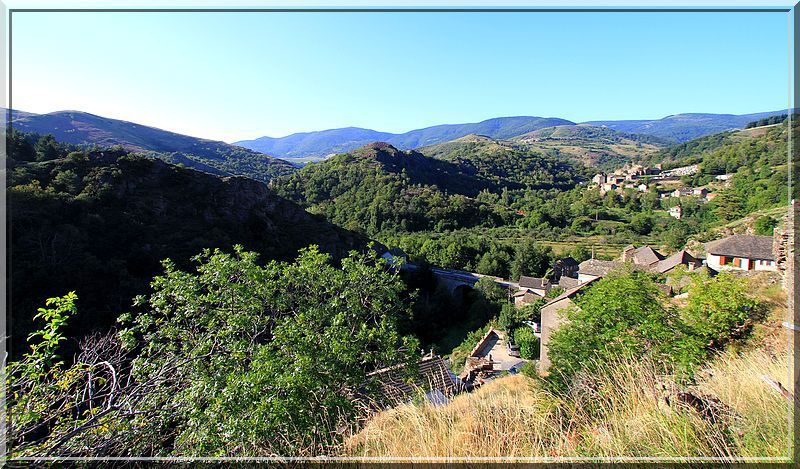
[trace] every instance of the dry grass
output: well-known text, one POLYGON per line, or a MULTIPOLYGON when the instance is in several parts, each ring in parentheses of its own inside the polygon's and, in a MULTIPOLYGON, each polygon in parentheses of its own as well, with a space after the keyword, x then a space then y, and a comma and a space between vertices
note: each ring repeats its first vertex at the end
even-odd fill
POLYGON ((677 402, 675 395, 680 386, 654 372, 654 368, 644 363, 620 363, 608 368, 603 376, 577 388, 569 396, 557 396, 543 389, 538 381, 519 375, 498 379, 474 393, 458 396, 449 405, 436 407, 426 404, 405 404, 376 415, 362 431, 347 442, 344 453, 356 457, 443 457, 464 458, 487 457, 577 457, 618 459, 625 457, 786 457, 789 434, 789 409, 787 401, 761 378, 763 374, 786 384, 788 356, 774 356, 762 350, 751 350, 738 355, 731 353, 720 357, 704 372, 702 381, 694 386, 681 389, 717 402, 713 422, 693 408, 677 402))
POLYGON ((543 388, 540 381, 519 375, 497 379, 474 393, 457 396, 448 405, 436 407, 426 404, 404 404, 374 416, 362 431, 347 441, 342 453, 356 457, 443 457, 462 458, 493 457, 559 458, 692 457, 759 457, 788 458, 789 450, 791 409, 788 400, 769 384, 766 378, 792 390, 790 374, 789 336, 781 324, 787 317, 786 293, 772 275, 764 273, 748 278, 751 291, 767 309, 765 317, 755 325, 750 340, 719 355, 697 374, 694 385, 679 385, 670 377, 660 375, 649 363, 625 362, 605 365, 601 372, 587 378, 568 395, 556 395, 543 388), (689 392, 714 406, 713 418, 676 400, 678 391, 689 392))

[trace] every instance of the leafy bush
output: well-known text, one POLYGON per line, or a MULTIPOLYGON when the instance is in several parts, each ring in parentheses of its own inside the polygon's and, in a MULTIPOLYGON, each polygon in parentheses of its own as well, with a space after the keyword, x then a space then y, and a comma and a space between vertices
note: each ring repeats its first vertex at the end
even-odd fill
POLYGON ((698 341, 692 330, 681 321, 676 311, 659 300, 659 292, 653 281, 645 274, 635 272, 609 276, 597 282, 576 301, 578 307, 568 312, 569 322, 554 332, 550 340, 548 355, 552 363, 550 371, 555 385, 560 386, 566 385, 579 370, 591 369, 610 359, 648 357, 655 363, 666 367, 675 364, 684 368, 698 362, 703 354, 703 346, 698 341))
POLYGON ((769 216, 761 216, 756 220, 754 225, 755 231, 757 235, 772 236, 775 227, 777 226, 778 222, 777 220, 769 216))
POLYGON ((14 391, 10 402, 12 454, 144 456, 256 455, 271 454, 305 455, 325 453, 360 416, 358 397, 375 391, 366 374, 386 366, 405 365, 412 371, 417 341, 399 334, 396 323, 409 313, 399 298, 404 285, 372 257, 353 253, 337 267, 314 247, 302 251, 294 263, 271 262, 260 267, 256 254, 237 247, 233 255, 207 250, 196 258, 196 272, 180 271, 168 260, 164 262, 165 273, 152 281, 153 294, 138 299, 136 315, 124 315, 118 342, 107 338, 84 347, 75 364, 65 370, 54 358, 54 349, 62 339, 59 331, 68 315, 74 313, 74 295, 47 302, 56 307, 39 313, 49 326, 32 337, 42 339, 20 363, 11 362, 9 383, 14 391), (120 358, 133 353, 132 360, 120 358))
POLYGON ((757 300, 749 295, 747 288, 743 280, 730 273, 723 272, 714 278, 702 275, 695 275, 692 283, 689 287, 689 298, 687 306, 681 311, 684 319, 692 328, 695 334, 703 340, 709 348, 717 349, 734 339, 740 338, 748 333, 754 317, 759 311, 757 300))
POLYGON ((529 327, 525 326, 519 328, 514 331, 514 341, 519 346, 521 358, 528 360, 539 359, 539 338, 535 336, 533 330, 529 327))

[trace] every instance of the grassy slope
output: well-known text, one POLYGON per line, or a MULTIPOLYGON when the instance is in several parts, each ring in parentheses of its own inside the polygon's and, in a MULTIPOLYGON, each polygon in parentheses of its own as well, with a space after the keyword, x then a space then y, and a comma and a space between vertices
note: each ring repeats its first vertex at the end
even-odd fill
POLYGON ((620 363, 610 367, 605 378, 598 379, 595 391, 561 397, 549 393, 535 380, 520 375, 501 378, 474 393, 461 395, 445 406, 404 404, 374 416, 362 431, 349 440, 342 451, 351 456, 475 458, 480 457, 605 457, 612 458, 654 456, 667 457, 713 456, 724 457, 781 457, 787 454, 789 406, 786 400, 762 380, 763 375, 786 385, 788 373, 787 337, 780 324, 786 314, 786 293, 762 276, 753 280, 753 288, 771 309, 769 318, 756 326, 750 341, 736 350, 729 350, 713 360, 689 389, 693 394, 719 399, 728 409, 716 423, 708 422, 692 409, 665 403, 664 396, 673 395, 679 386, 655 374, 645 363, 620 363))
POLYGON ((627 134, 600 127, 581 125, 567 125, 538 130, 512 139, 517 143, 525 145, 530 149, 545 152, 554 152, 577 160, 588 166, 601 168, 607 170, 622 166, 627 163, 655 153, 666 143, 653 138, 639 135, 627 134))

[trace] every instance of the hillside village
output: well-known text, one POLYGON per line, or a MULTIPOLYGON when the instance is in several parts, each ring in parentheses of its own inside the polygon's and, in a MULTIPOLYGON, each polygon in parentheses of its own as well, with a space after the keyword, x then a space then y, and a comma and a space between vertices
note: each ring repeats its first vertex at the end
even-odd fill
POLYGON ((682 184, 681 178, 696 174, 699 170, 699 165, 695 164, 666 170, 662 170, 662 164, 651 167, 645 167, 641 165, 628 165, 609 174, 598 173, 592 178, 590 187, 595 187, 601 195, 611 192, 621 192, 625 190, 634 190, 645 193, 652 192, 658 194, 660 199, 674 199, 676 203, 668 209, 669 215, 677 219, 682 219, 681 199, 690 197, 698 203, 703 204, 712 200, 719 195, 716 191, 724 187, 726 182, 730 180, 731 174, 719 175, 715 177, 715 182, 707 186, 691 187, 682 184))
MULTIPOLYGON (((519 308, 536 304, 540 306, 539 321, 524 321, 538 341, 535 357, 522 358, 519 345, 509 338, 508 332, 491 326, 476 343, 460 369, 457 362, 451 372, 445 359, 431 351, 422 359, 415 387, 390 378, 382 378, 381 387, 397 402, 415 395, 415 389, 425 389, 425 398, 433 405, 443 405, 458 393, 472 391, 500 376, 518 373, 532 358, 538 373, 546 377, 550 363, 548 349, 551 336, 567 319, 564 313, 576 307, 574 299, 592 288, 593 283, 615 272, 637 271, 655 274, 664 280, 658 286, 665 297, 686 300, 690 296, 686 288, 690 283, 689 275, 700 273, 712 277, 723 271, 743 276, 764 272, 773 273, 784 286, 788 285, 791 268, 789 264, 789 220, 785 218, 781 228, 775 230, 773 236, 762 236, 750 234, 735 234, 704 243, 701 252, 692 253, 685 248, 667 255, 650 246, 627 245, 616 260, 590 259, 579 263, 571 257, 558 258, 554 263, 550 277, 521 277, 515 281, 495 279, 498 284, 507 289, 510 303, 519 308)), ((415 265, 407 263, 404 251, 395 248, 382 255, 393 269, 417 269, 415 265)))

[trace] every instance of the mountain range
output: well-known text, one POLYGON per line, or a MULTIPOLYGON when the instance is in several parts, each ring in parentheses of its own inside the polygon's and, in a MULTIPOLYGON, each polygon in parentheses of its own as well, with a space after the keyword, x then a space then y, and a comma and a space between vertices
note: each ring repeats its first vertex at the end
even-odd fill
MULTIPOLYGON (((375 141, 387 142, 400 149, 411 149, 438 144, 473 134, 481 135, 496 139, 509 139, 547 128, 577 125, 567 119, 524 116, 495 118, 476 123, 441 125, 414 130, 405 133, 397 134, 353 127, 312 132, 298 133, 281 138, 263 137, 235 142, 237 145, 281 158, 292 159, 318 160, 333 154, 349 151, 375 141)), ((594 121, 583 123, 597 127, 605 127, 611 130, 624 133, 621 137, 628 138, 635 134, 651 137, 645 143, 666 145, 685 142, 699 137, 728 130, 742 128, 748 123, 766 117, 785 113, 785 110, 741 115, 721 114, 678 114, 655 120, 594 121)))
POLYGON ((233 144, 184 135, 144 125, 77 111, 61 111, 44 114, 35 114, 13 109, 11 113, 11 127, 19 131, 53 135, 60 142, 106 148, 119 145, 129 151, 140 152, 169 162, 224 176, 239 175, 267 182, 275 177, 293 173, 298 163, 320 160, 334 154, 344 153, 377 141, 385 142, 401 150, 406 150, 433 146, 471 135, 479 135, 498 140, 506 140, 557 156, 562 154, 592 166, 613 166, 672 144, 685 142, 703 136, 743 127, 750 122, 786 112, 779 111, 740 115, 720 114, 679 114, 656 120, 594 121, 578 124, 565 119, 524 116, 495 118, 476 123, 439 125, 397 134, 352 127, 294 134, 280 138, 263 137, 253 140, 238 141, 233 144))

